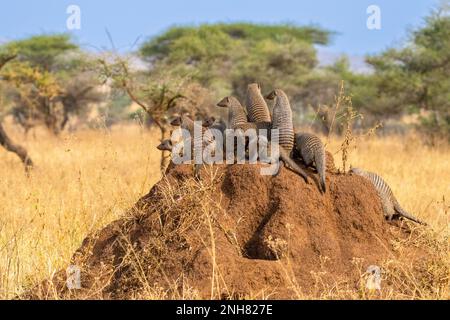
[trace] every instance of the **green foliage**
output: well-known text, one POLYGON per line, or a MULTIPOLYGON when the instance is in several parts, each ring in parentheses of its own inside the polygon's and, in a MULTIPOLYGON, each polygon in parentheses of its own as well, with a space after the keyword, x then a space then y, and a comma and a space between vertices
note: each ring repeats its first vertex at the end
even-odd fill
POLYGON ((27 130, 37 124, 42 123, 55 133, 59 133, 66 125, 71 115, 79 115, 84 114, 89 103, 102 101, 103 95, 95 89, 99 84, 98 77, 92 72, 94 60, 78 50, 78 46, 72 42, 70 36, 63 34, 41 35, 18 41, 10 42, 0 48, 0 53, 5 52, 17 55, 17 58, 2 71, 2 79, 9 84, 9 97, 12 102, 11 111, 17 122, 27 130))
POLYGON ((61 55, 74 50, 79 49, 77 45, 73 43, 69 35, 65 34, 56 34, 52 35, 41 35, 33 36, 27 39, 10 42, 6 44, 4 49, 19 54, 19 60, 29 62, 32 66, 42 68, 48 71, 54 66, 56 59, 61 55))
POLYGON ((425 128, 432 129, 433 133, 439 132, 450 137, 450 49, 450 18, 449 13, 439 9, 426 18, 424 26, 412 33, 410 42, 406 47, 399 49, 391 49, 378 56, 371 57, 367 60, 375 69, 373 80, 377 89, 378 103, 383 110, 402 112, 409 110, 417 112, 422 111, 423 124, 425 128))
POLYGON ((144 57, 156 57, 159 59, 168 57, 174 61, 198 61, 205 58, 218 57, 228 57, 231 53, 227 50, 236 48, 235 44, 257 43, 267 40, 275 42, 285 41, 284 39, 288 38, 298 41, 304 41, 309 43, 326 45, 329 41, 330 33, 315 27, 298 27, 294 25, 268 25, 244 23, 226 24, 221 23, 212 25, 206 24, 196 27, 173 27, 163 34, 155 38, 143 45, 140 51, 144 57))
POLYGON ((209 24, 192 27, 175 27, 144 44, 140 50, 141 55, 146 59, 153 62, 156 69, 175 70, 188 74, 205 86, 209 87, 218 94, 227 94, 231 91, 238 95, 242 95, 248 82, 257 81, 266 86, 276 84, 284 87, 288 86, 292 87, 302 83, 302 77, 313 69, 317 64, 314 44, 325 44, 329 42, 330 33, 319 28, 313 27, 300 27, 292 25, 260 25, 245 23, 208 25, 209 24))

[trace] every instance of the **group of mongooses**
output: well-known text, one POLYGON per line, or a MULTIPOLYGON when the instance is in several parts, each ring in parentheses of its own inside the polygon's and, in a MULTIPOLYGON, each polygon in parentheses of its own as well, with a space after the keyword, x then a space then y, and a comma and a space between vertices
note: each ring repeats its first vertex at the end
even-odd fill
MULTIPOLYGON (((286 164, 295 172, 301 176, 309 184, 309 179, 305 172, 294 161, 296 154, 300 156, 306 166, 311 166, 315 168, 319 176, 320 188, 321 192, 326 193, 326 154, 324 145, 318 136, 310 133, 295 133, 294 130, 291 105, 287 96, 282 89, 276 89, 266 96, 267 100, 274 101, 272 113, 270 113, 268 106, 261 92, 261 87, 256 83, 248 85, 245 108, 241 104, 238 99, 232 96, 226 97, 217 104, 218 107, 227 108, 229 116, 228 121, 229 129, 246 131, 250 129, 258 130, 265 129, 269 134, 269 140, 277 138, 280 152, 279 156, 282 163, 286 164), (271 137, 270 132, 276 128, 277 137, 271 137)), ((376 174, 353 168, 350 173, 361 176, 371 182, 377 191, 383 206, 384 215, 389 221, 396 217, 401 217, 409 219, 417 223, 426 224, 402 209, 386 182, 376 174)), ((212 117, 204 120, 202 126, 203 134, 208 136, 193 143, 193 155, 196 156, 196 145, 213 142, 213 138, 208 129, 215 129, 224 132, 227 128, 223 122, 219 122, 212 117)), ((180 126, 192 133, 196 124, 186 114, 173 120, 171 124, 175 126, 180 126)), ((172 140, 165 140, 158 146, 159 150, 172 151, 172 140)), ((201 165, 196 165, 194 171, 197 178, 201 165)))

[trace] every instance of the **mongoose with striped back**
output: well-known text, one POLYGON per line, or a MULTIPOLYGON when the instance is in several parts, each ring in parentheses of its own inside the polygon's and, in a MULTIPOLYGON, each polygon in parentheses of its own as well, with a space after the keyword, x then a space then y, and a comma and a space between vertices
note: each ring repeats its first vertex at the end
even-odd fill
MULTIPOLYGON (((259 136, 262 133, 258 129, 266 129, 266 135, 269 136, 271 124, 269 123, 252 123, 248 122, 248 118, 244 108, 236 97, 230 96, 231 97, 226 97, 220 101, 217 105, 219 107, 228 109, 228 124, 231 130, 241 130, 244 134, 247 130, 254 129, 259 136)), ((249 144, 249 140, 250 139, 246 138, 245 143, 247 149, 249 144)), ((236 157, 236 146, 235 144, 234 152, 236 157)), ((224 139, 224 144, 226 143, 226 139, 224 139)))
MULTIPOLYGON (((272 126, 266 122, 258 123, 253 123, 246 121, 246 116, 245 111, 238 99, 234 97, 226 97, 218 103, 218 107, 225 107, 229 109, 229 122, 234 130, 240 129, 244 131, 244 132, 249 129, 255 129, 259 135, 259 129, 265 129, 269 133, 272 126)), ((308 177, 304 171, 290 158, 290 154, 292 150, 293 144, 289 152, 284 148, 280 146, 279 151, 279 157, 284 163, 288 164, 291 170, 295 172, 303 177, 308 184, 308 177)))
POLYGON ((261 122, 272 123, 271 116, 269 109, 265 100, 261 93, 261 89, 260 85, 256 83, 248 84, 246 100, 246 106, 248 117, 249 122, 252 122, 263 123, 261 122))
POLYGON ((263 129, 270 130, 272 124, 265 122, 249 122, 247 115, 244 108, 236 97, 230 96, 231 97, 226 97, 220 101, 217 105, 219 107, 228 108, 229 116, 229 126, 234 130, 240 129, 244 131, 251 129, 257 129, 255 130, 263 129))
POLYGON ((370 181, 375 188, 381 200, 385 217, 390 221, 396 216, 405 218, 417 223, 424 225, 427 224, 407 212, 401 207, 388 184, 378 175, 374 173, 365 171, 361 169, 357 168, 351 168, 350 172, 357 175, 361 176, 370 181))
POLYGON ((282 158, 293 170, 304 178, 306 182, 309 182, 306 174, 290 157, 293 151, 294 145, 294 129, 293 124, 292 111, 288 97, 281 89, 276 89, 270 93, 267 97, 268 100, 275 100, 272 115, 272 129, 277 131, 278 142, 280 147, 280 154, 283 153, 287 156, 282 158), (290 159, 287 161, 284 159, 290 159))
POLYGON ((267 97, 268 100, 275 100, 274 105, 272 113, 272 129, 277 129, 279 133, 278 134, 279 142, 280 146, 284 148, 287 152, 291 153, 293 151, 294 143, 294 132, 292 111, 289 100, 286 94, 280 89, 276 89, 270 93, 267 97))
POLYGON ((326 155, 324 146, 320 138, 313 134, 307 133, 299 133, 295 135, 295 148, 302 158, 304 162, 307 166, 311 166, 314 164, 320 178, 320 183, 322 192, 326 193, 326 181, 325 177, 326 167, 326 155))
MULTIPOLYGON (((171 125, 181 127, 189 132, 192 140, 188 141, 191 145, 191 149, 194 160, 199 159, 203 159, 203 148, 211 144, 211 143, 215 143, 214 138, 210 131, 199 124, 198 124, 191 119, 188 114, 183 114, 183 115, 174 119, 171 123, 171 125), (203 134, 197 135, 194 134, 196 130, 196 126, 199 126, 198 129, 203 134)), ((199 179, 200 177, 199 173, 201 168, 204 164, 197 164, 197 162, 194 166, 194 174, 195 178, 199 179)))

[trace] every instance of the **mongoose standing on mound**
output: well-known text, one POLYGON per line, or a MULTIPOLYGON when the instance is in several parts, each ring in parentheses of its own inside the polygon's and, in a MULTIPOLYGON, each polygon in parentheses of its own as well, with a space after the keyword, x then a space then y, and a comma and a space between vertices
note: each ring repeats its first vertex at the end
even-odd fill
POLYGON ((263 123, 261 122, 271 123, 271 117, 269 109, 265 100, 261 93, 261 88, 259 84, 255 83, 248 85, 246 100, 246 105, 248 116, 249 122, 256 122, 263 123))
MULTIPOLYGON (((226 97, 220 101, 217 105, 219 107, 228 109, 228 120, 230 128, 234 130, 242 130, 243 133, 251 129, 255 130, 257 135, 260 135, 260 129, 266 129, 267 136, 270 136, 270 131, 271 123, 254 123, 248 122, 247 115, 244 108, 241 104, 237 98, 230 96, 231 97, 226 97)), ((249 142, 247 138, 245 142, 247 149, 249 142)), ((236 154, 236 145, 234 151, 236 154)), ((226 142, 224 139, 224 145, 226 142)))
POLYGON ((420 224, 426 225, 426 224, 410 214, 405 211, 400 205, 394 195, 391 189, 385 181, 381 177, 374 173, 365 171, 361 169, 357 168, 353 168, 349 171, 352 173, 363 177, 370 181, 376 189, 379 196, 381 200, 385 217, 390 221, 396 216, 403 217, 420 224))
MULTIPOLYGON (((194 159, 203 159, 203 148, 211 144, 211 143, 215 143, 214 138, 210 131, 198 124, 189 118, 188 114, 183 114, 182 116, 174 119, 171 123, 171 125, 180 127, 185 130, 189 132, 191 136, 191 140, 186 142, 191 143, 191 148, 194 159), (194 134, 197 125, 199 126, 199 130, 202 134, 198 135, 198 136, 194 134)), ((201 168, 204 164, 197 164, 197 162, 194 166, 194 174, 195 178, 199 179, 200 177, 199 173, 201 168)))
POLYGON ((230 96, 231 97, 226 97, 220 101, 217 105, 219 107, 228 108, 229 114, 229 124, 233 130, 241 129, 245 132, 246 130, 251 129, 265 129, 270 130, 271 124, 266 122, 256 122, 258 123, 249 122, 244 108, 241 104, 237 98, 230 96))
POLYGON ((304 162, 307 166, 311 166, 314 164, 317 171, 319 175, 322 192, 326 193, 326 181, 325 177, 326 167, 326 155, 324 146, 320 138, 313 134, 305 133, 299 133, 295 135, 295 145, 296 151, 298 151, 304 162))
POLYGON ((272 115, 272 129, 278 131, 278 138, 280 149, 280 155, 285 155, 282 158, 293 170, 304 178, 306 182, 308 182, 308 178, 306 174, 290 157, 294 147, 294 133, 292 111, 287 95, 281 89, 276 89, 267 96, 267 100, 275 100, 272 115))
MULTIPOLYGON (((171 140, 169 139, 165 139, 167 140, 163 140, 160 145, 157 146, 157 149, 161 151, 167 151, 171 153, 172 153, 173 149, 173 144, 171 140)), ((175 166, 174 162, 172 161, 171 160, 166 170, 166 173, 172 170, 175 166)), ((169 156, 170 158, 172 157, 170 156, 169 156)))
POLYGON ((275 101, 272 113, 272 129, 277 129, 279 132, 278 137, 280 146, 284 148, 289 153, 293 151, 294 143, 294 132, 292 111, 289 100, 286 94, 280 89, 276 89, 270 93, 267 97, 268 100, 275 100, 275 101))

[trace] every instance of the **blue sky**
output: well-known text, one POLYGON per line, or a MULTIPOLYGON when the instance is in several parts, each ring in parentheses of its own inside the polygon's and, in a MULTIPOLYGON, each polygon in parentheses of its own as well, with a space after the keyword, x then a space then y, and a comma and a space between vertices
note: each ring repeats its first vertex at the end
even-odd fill
POLYGON ((74 0, 70 1, 62 0, 16 0, 3 2, 0 11, 0 42, 17 39, 44 32, 66 32, 67 7, 73 3, 81 8, 81 30, 71 32, 82 46, 89 48, 110 48, 105 29, 109 30, 117 47, 124 51, 130 50, 138 37, 142 41, 165 30, 172 25, 240 21, 275 23, 286 22, 301 24, 315 24, 327 29, 338 32, 332 44, 324 50, 334 54, 346 53, 351 56, 361 56, 382 51, 388 47, 398 45, 406 40, 407 30, 419 26, 432 7, 438 4, 438 0, 417 0, 413 1, 401 0, 310 0, 306 1, 296 0, 239 0, 222 0, 218 1, 208 0, 126 0, 74 0), (366 8, 373 3, 381 8, 381 30, 368 30, 366 26, 367 15, 366 8))

